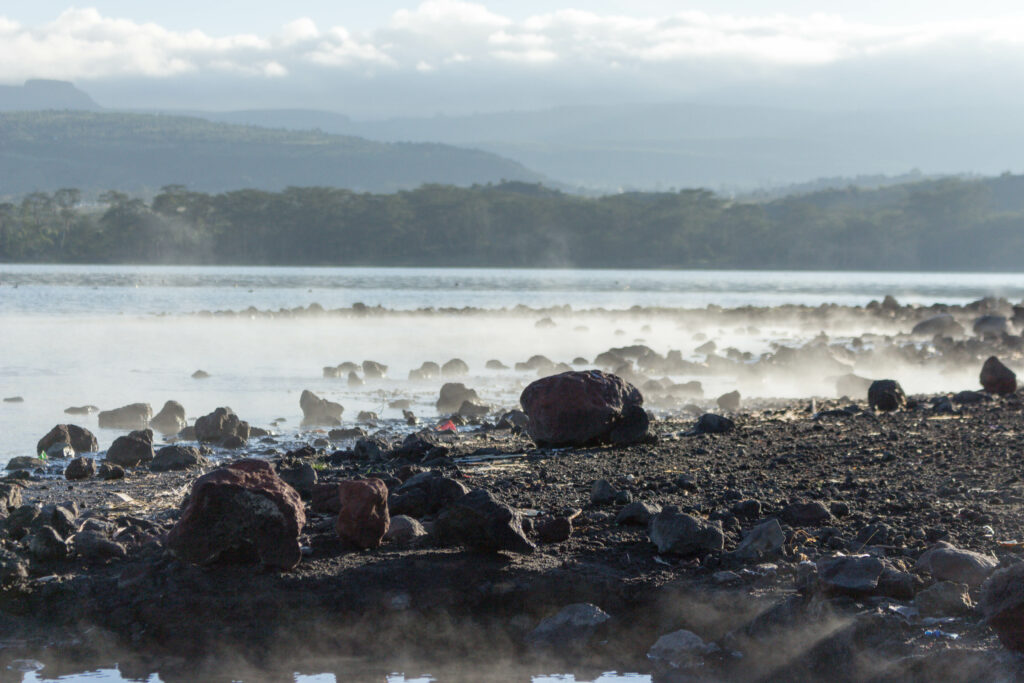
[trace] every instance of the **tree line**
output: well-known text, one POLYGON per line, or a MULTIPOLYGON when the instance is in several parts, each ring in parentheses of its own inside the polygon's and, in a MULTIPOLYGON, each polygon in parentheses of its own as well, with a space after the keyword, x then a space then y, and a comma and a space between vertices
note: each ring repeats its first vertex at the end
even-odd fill
POLYGON ((279 192, 246 189, 209 195, 177 185, 163 187, 149 202, 116 190, 101 194, 98 202, 82 203, 82 192, 72 188, 32 193, 0 205, 0 260, 7 262, 280 265, 687 268, 882 269, 917 270, 1020 270, 1024 243, 1024 176, 1007 175, 979 180, 943 179, 868 190, 852 188, 823 191, 765 202, 737 201, 700 189, 667 193, 628 193, 586 198, 519 181, 463 188, 436 184, 389 194, 361 193, 329 187, 291 187, 279 192))

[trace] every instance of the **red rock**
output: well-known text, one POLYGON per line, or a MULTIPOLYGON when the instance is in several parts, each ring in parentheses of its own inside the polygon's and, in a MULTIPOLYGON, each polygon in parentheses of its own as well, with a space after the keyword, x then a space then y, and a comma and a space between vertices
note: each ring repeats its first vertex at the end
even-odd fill
POLYGON ((980 374, 980 382, 985 390, 990 393, 1001 394, 1011 394, 1015 392, 1017 387, 1015 374, 994 356, 990 356, 983 365, 980 374))
MULTIPOLYGON (((527 386, 520 398, 520 402, 529 419, 527 429, 536 444, 546 446, 580 446, 609 442, 614 439, 613 433, 627 415, 632 415, 643 403, 643 397, 636 387, 615 375, 594 370, 584 372, 570 371, 540 379, 527 386)), ((646 424, 642 430, 646 436, 646 424)))
POLYGON ((320 513, 326 513, 337 514, 341 508, 341 504, 338 483, 325 483, 323 484, 314 484, 312 492, 311 507, 313 511, 320 513))
POLYGON ((267 567, 286 570, 296 567, 301 557, 298 538, 305 523, 305 515, 300 495, 279 477, 268 462, 248 459, 220 468, 200 477, 194 482, 180 519, 168 536, 168 547, 183 560, 197 564, 208 564, 221 560, 258 560, 267 567))
POLYGON ((336 525, 337 532, 340 537, 363 549, 370 549, 378 547, 389 528, 388 491, 383 481, 375 478, 370 479, 343 481, 338 484, 340 508, 336 525))

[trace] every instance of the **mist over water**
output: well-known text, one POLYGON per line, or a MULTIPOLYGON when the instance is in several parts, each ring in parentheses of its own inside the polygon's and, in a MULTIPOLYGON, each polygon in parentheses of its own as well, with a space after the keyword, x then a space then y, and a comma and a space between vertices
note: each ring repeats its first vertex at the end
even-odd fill
MULTIPOLYGON (((662 355, 675 348, 688 360, 702 361, 706 355, 695 350, 707 339, 756 357, 778 344, 798 345, 824 331, 834 343, 866 333, 885 335, 904 331, 878 320, 866 328, 864 318, 829 317, 826 329, 799 326, 786 318, 759 320, 756 326, 697 326, 681 309, 837 302, 860 305, 894 292, 902 302, 962 303, 988 295, 1024 297, 1023 275, 609 271, 521 271, 466 269, 395 269, 0 266, 0 398, 23 397, 23 403, 0 403, 0 464, 17 455, 31 455, 36 441, 56 423, 72 421, 95 431, 103 450, 122 432, 97 429, 96 416, 66 416, 66 407, 88 405, 109 409, 136 402, 150 402, 155 412, 170 398, 184 404, 190 421, 224 404, 258 427, 284 417, 280 433, 299 428, 299 396, 304 388, 345 405, 344 421, 351 424, 361 410, 377 412, 384 420, 400 420, 402 411, 386 407, 389 400, 410 399, 416 414, 430 421, 442 379, 410 383, 407 373, 427 361, 465 360, 471 372, 462 380, 491 405, 513 408, 523 387, 537 377, 534 373, 484 369, 487 360, 497 359, 511 366, 538 353, 566 364, 580 356, 590 361, 606 349, 643 343, 662 355), (345 379, 323 379, 322 367, 371 359, 389 366, 388 377, 350 388, 345 379), (320 316, 192 315, 201 311, 276 311, 315 304, 329 311, 320 316), (363 316, 337 315, 330 310, 359 303, 386 309, 363 316), (532 307, 569 306, 549 313, 554 327, 537 327, 541 313, 514 309, 521 304, 532 307), (211 374, 208 380, 191 379, 199 368, 211 374), (435 309, 481 308, 471 314, 435 309)), ((738 387, 745 397, 834 396, 834 377, 804 373, 746 385, 727 375, 678 376, 674 380, 700 379, 707 399, 738 387)), ((942 375, 901 368, 899 378, 909 393, 973 388, 977 369, 942 375)))

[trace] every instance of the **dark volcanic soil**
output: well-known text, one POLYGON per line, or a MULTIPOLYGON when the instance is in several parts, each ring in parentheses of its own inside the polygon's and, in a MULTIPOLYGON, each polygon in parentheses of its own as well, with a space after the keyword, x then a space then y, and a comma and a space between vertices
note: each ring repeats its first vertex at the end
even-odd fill
MULTIPOLYGON (((925 617, 915 611, 915 596, 934 582, 928 571, 913 569, 917 558, 937 541, 995 556, 1005 566, 1019 561, 1024 539, 1024 482, 1020 475, 1023 402, 1016 394, 938 412, 924 396, 899 413, 875 414, 865 404, 792 402, 736 416, 736 430, 720 435, 687 435, 693 419, 656 421, 657 444, 621 448, 536 450, 526 437, 488 428, 459 436, 448 459, 434 465, 473 488, 485 488, 524 513, 539 551, 531 555, 480 554, 422 544, 356 552, 337 539, 333 515, 309 512, 303 542, 308 553, 294 571, 279 574, 243 564, 200 568, 181 564, 163 546, 194 473, 156 473, 138 467, 124 482, 29 480, 22 493, 26 502, 78 502, 78 525, 90 517, 115 522, 114 537, 128 548, 127 558, 31 562, 29 577, 0 591, 0 657, 31 655, 84 658, 113 651, 132 653, 169 680, 217 680, 210 662, 269 670, 277 663, 352 657, 384 661, 470 662, 462 680, 486 680, 501 662, 551 662, 655 673, 657 680, 1012 680, 1024 675, 1022 659, 1005 649, 976 609, 925 617), (616 525, 615 516, 629 498, 719 521, 725 533, 725 549, 686 557, 659 555, 644 526, 616 525), (578 648, 546 652, 525 646, 527 636, 540 620, 581 601, 594 603, 612 618, 578 648), (813 562, 840 553, 884 557, 898 577, 887 586, 856 594, 839 594, 813 577, 813 562), (787 541, 768 557, 742 560, 729 555, 749 528, 778 517, 787 541), (683 628, 712 645, 665 669, 645 655, 660 636, 683 628), (573 534, 563 542, 543 543, 535 530, 559 515, 572 518, 573 534), (620 492, 618 503, 591 504, 591 488, 601 478, 620 492), (820 501, 828 516, 800 519, 789 505, 820 501), (468 455, 495 458, 467 463, 468 455)), ((396 475, 407 462, 365 463, 321 453, 307 457, 323 482, 376 473, 396 475)), ((5 535, 4 546, 18 550, 18 542, 5 535)))

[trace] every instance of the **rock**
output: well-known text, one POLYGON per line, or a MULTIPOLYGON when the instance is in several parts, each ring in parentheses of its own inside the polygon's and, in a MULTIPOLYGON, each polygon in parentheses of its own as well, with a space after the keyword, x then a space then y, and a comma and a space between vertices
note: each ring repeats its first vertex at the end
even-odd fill
POLYGON ((176 401, 168 400, 161 409, 150 421, 150 426, 155 430, 165 434, 175 434, 179 432, 187 426, 186 416, 184 407, 176 401))
POLYGON ((314 489, 317 485, 318 477, 315 469, 308 463, 298 463, 290 466, 283 466, 278 469, 278 476, 297 491, 304 498, 308 498, 312 497, 314 489))
POLYGON ((725 411, 734 412, 739 409, 741 397, 740 392, 735 390, 719 396, 716 402, 719 408, 725 411))
POLYGON ((724 535, 719 525, 697 517, 683 513, 664 511, 651 518, 648 527, 648 534, 651 540, 657 547, 659 553, 673 554, 686 556, 700 554, 710 551, 721 551, 724 546, 724 535))
POLYGON ((615 519, 615 524, 626 525, 641 525, 646 526, 654 515, 660 513, 662 509, 659 505, 642 501, 637 501, 624 506, 615 519))
POLYGON ((438 472, 429 471, 416 474, 401 485, 389 499, 389 510, 396 515, 406 515, 418 518, 427 515, 435 514, 468 494, 469 490, 463 483, 457 480, 441 476, 438 472))
POLYGON ((507 370, 510 368, 499 360, 493 359, 485 362, 485 368, 491 370, 507 370))
POLYGON ((528 555, 536 549, 523 533, 520 514, 496 498, 487 490, 479 489, 466 494, 441 511, 435 523, 434 532, 441 545, 461 545, 475 551, 488 552, 509 551, 528 555))
POLYGON ((19 507, 22 503, 22 488, 19 484, 4 482, 0 482, 0 517, 5 517, 9 510, 19 507))
POLYGON ((184 561, 203 565, 222 560, 249 560, 257 558, 264 566, 288 571, 302 559, 298 539, 305 522, 305 514, 299 494, 276 475, 271 465, 264 461, 246 459, 215 470, 200 477, 195 481, 183 507, 180 519, 167 537, 167 546, 184 561))
POLYGON ((152 442, 139 437, 130 435, 118 437, 107 450, 105 458, 110 463, 128 468, 152 461, 154 457, 154 452, 152 442))
POLYGON ((777 519, 770 519, 750 529, 744 536, 737 548, 730 554, 735 558, 746 561, 758 560, 767 555, 775 554, 781 550, 786 540, 786 535, 777 519))
POLYGON ((195 435, 197 440, 203 442, 221 442, 231 437, 238 437, 244 443, 250 437, 250 427, 248 423, 239 419, 229 407, 218 407, 214 412, 198 418, 195 423, 195 435))
POLYGON ((364 375, 367 379, 380 379, 385 377, 388 368, 387 366, 371 360, 363 360, 362 367, 364 375))
POLYGON ((480 400, 475 390, 466 388, 464 384, 460 383, 445 383, 440 390, 439 398, 436 403, 436 407, 439 413, 455 412, 465 401, 475 402, 480 400))
POLYGON ((309 390, 304 390, 300 397, 300 406, 304 415, 302 422, 302 426, 317 425, 327 425, 336 426, 341 424, 341 418, 344 408, 339 404, 317 396, 309 390))
POLYGON ((24 403, 24 398, 20 396, 12 396, 10 397, 4 397, 1 402, 8 403, 24 403))
POLYGON ((793 503, 784 508, 781 514, 784 521, 795 527, 818 526, 833 519, 829 508, 819 501, 793 503))
POLYGON ((817 563, 818 578, 823 588, 830 592, 859 595, 871 593, 878 587, 879 581, 884 569, 882 561, 875 557, 867 555, 858 555, 850 556, 840 555, 820 559, 817 563))
POLYGON ((176 444, 164 447, 157 451, 153 460, 149 466, 149 470, 157 472, 200 468, 209 465, 209 461, 195 447, 176 444))
POLYGON ((35 559, 46 562, 65 559, 69 553, 67 542, 59 535, 55 529, 49 526, 43 526, 31 534, 27 540, 28 550, 35 559))
POLYGON ((92 405, 84 405, 86 406, 69 407, 64 410, 65 414, 78 415, 88 415, 99 411, 99 407, 92 405))
POLYGON ((337 483, 318 483, 313 486, 311 493, 311 509, 315 512, 319 513, 336 514, 340 511, 340 496, 337 483))
POLYGON ((996 571, 983 585, 978 607, 988 624, 998 635, 1001 642, 1006 648, 1016 652, 1024 652, 1024 563, 1018 563, 996 571))
POLYGON ((123 479, 125 476, 125 471, 123 467, 112 463, 105 462, 101 462, 98 472, 98 477, 102 480, 108 481, 111 480, 123 479))
POLYGON ((981 384, 985 390, 990 393, 1005 395, 1014 393, 1016 389, 1016 375, 995 357, 991 356, 983 363, 979 378, 981 384))
POLYGON ((490 413, 490 407, 485 405, 480 405, 467 400, 461 404, 457 412, 459 415, 468 419, 479 418, 484 417, 490 413))
POLYGON ((564 542, 570 538, 574 529, 571 518, 564 516, 560 516, 548 519, 542 523, 536 528, 537 536, 542 542, 547 544, 564 542))
MULTIPOLYGON (((550 376, 536 381, 527 386, 521 394, 520 402, 529 420, 527 431, 538 446, 581 446, 612 442, 612 432, 623 422, 625 412, 629 411, 631 421, 639 419, 635 412, 628 410, 634 406, 642 410, 643 397, 633 385, 615 375, 594 370, 584 372, 572 371, 550 376)), ((629 428, 626 433, 636 436, 629 428)))
POLYGON ((99 448, 97 440, 90 430, 71 424, 58 424, 53 427, 44 437, 37 442, 36 453, 45 453, 55 444, 64 443, 70 445, 76 454, 97 452, 99 448))
POLYGON ((96 466, 94 460, 90 458, 80 457, 71 461, 65 469, 63 474, 67 480, 81 480, 90 478, 96 474, 96 466))
POLYGON ((100 428, 106 428, 130 430, 143 429, 147 427, 153 415, 151 406, 146 403, 135 403, 107 411, 101 411, 98 415, 98 424, 100 428))
POLYGON ((979 336, 994 335, 1003 335, 1009 331, 1008 322, 1007 318, 1003 316, 993 315, 984 315, 975 319, 972 326, 973 333, 979 336))
POLYGON ((734 421, 725 417, 710 413, 705 413, 699 418, 693 431, 697 434, 713 434, 726 433, 732 431, 735 427, 734 421))
POLYGON ((326 379, 335 379, 341 376, 341 372, 338 367, 334 366, 324 366, 322 369, 322 377, 326 379))
POLYGON ((0 547, 0 586, 9 586, 28 577, 28 566, 24 559, 7 549, 0 547))
POLYGON ((945 313, 941 313, 918 322, 912 329, 911 334, 915 336, 933 337, 937 335, 953 337, 954 336, 962 336, 965 332, 963 326, 955 320, 951 314, 945 313))
POLYGON ((409 545, 428 535, 426 530, 420 522, 413 518, 405 515, 397 515, 390 518, 390 523, 387 531, 384 536, 385 540, 401 545, 409 545))
POLYGON ((210 374, 203 370, 200 369, 191 374, 192 379, 205 379, 210 377, 210 374))
POLYGON ((916 571, 928 571, 938 581, 949 581, 967 584, 972 587, 978 587, 993 573, 998 565, 996 558, 968 550, 956 548, 948 543, 940 542, 922 554, 917 561, 914 567, 916 571))
POLYGON ((735 503, 729 510, 738 517, 742 518, 753 519, 761 516, 762 509, 761 501, 755 499, 744 499, 735 503))
POLYGON ((371 423, 375 422, 379 420, 379 416, 375 412, 369 411, 360 411, 357 416, 357 422, 364 423, 371 423))
POLYGON ((468 375, 469 371, 468 365, 462 360, 458 358, 453 358, 441 366, 441 373, 443 377, 462 377, 468 375))
POLYGON ((390 449, 390 445, 380 437, 365 437, 357 440, 352 451, 357 459, 371 461, 379 461, 385 459, 387 453, 390 449))
POLYGON ((364 429, 357 427, 352 428, 332 429, 328 432, 329 439, 338 440, 357 439, 368 435, 364 429))
POLYGON ((637 405, 632 405, 624 408, 620 419, 609 434, 609 440, 613 445, 626 446, 650 441, 654 438, 650 434, 650 419, 645 409, 637 405))
POLYGON ((378 547, 389 529, 388 491, 383 481, 375 478, 343 481, 338 486, 340 501, 340 508, 336 524, 336 531, 341 538, 362 549, 372 549, 378 547))
POLYGON ((844 396, 853 397, 866 395, 874 381, 851 373, 840 375, 836 380, 836 392, 838 396, 844 396))
POLYGON ((555 615, 545 619, 527 635, 526 641, 529 646, 536 649, 549 649, 561 652, 583 648, 594 636, 603 624, 609 621, 610 616, 598 607, 589 603, 579 603, 566 606, 555 615))
POLYGON ((952 398, 952 402, 964 405, 971 405, 991 400, 991 398, 988 394, 980 392, 968 390, 957 392, 952 398))
POLYGON ((684 669, 702 664, 705 655, 715 652, 719 649, 716 645, 706 643, 696 634, 687 630, 678 630, 671 633, 661 636, 650 649, 647 654, 648 659, 665 667, 676 669, 684 669))
POLYGON ((121 544, 113 541, 99 531, 93 530, 84 530, 76 533, 69 540, 74 553, 84 558, 92 560, 102 560, 114 558, 122 558, 127 556, 126 548, 121 544))
POLYGON ((606 479, 599 479, 592 485, 590 497, 590 502, 595 505, 605 505, 613 502, 617 492, 606 479))
POLYGON ((525 430, 528 426, 529 419, 525 413, 520 410, 512 410, 503 414, 498 421, 496 425, 496 429, 525 430))
POLYGON ((398 399, 391 401, 387 404, 389 409, 403 410, 407 410, 411 408, 412 404, 410 400, 406 399, 398 399))
POLYGON ((966 615, 973 610, 973 604, 970 598, 968 585, 946 581, 941 581, 915 594, 914 603, 922 617, 953 617, 966 615))
POLYGON ((34 470, 38 468, 46 468, 48 461, 32 456, 15 456, 9 460, 6 466, 6 470, 34 470))
POLYGON ((887 411, 894 411, 906 406, 906 396, 901 386, 894 380, 875 380, 870 386, 868 390, 868 401, 871 408, 876 410, 887 411))

